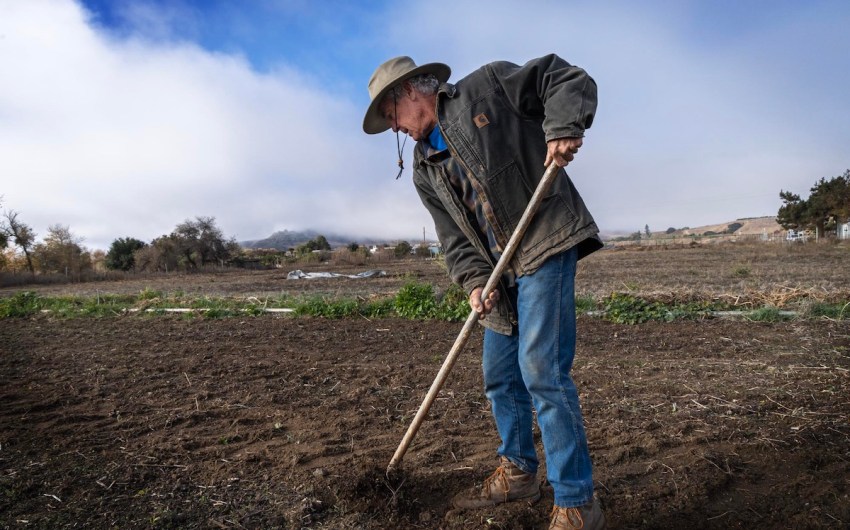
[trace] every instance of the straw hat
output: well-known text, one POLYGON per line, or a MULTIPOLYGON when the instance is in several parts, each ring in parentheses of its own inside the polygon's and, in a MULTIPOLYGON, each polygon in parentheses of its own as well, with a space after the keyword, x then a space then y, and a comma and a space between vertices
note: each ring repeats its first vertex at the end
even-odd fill
POLYGON ((370 79, 368 86, 371 102, 364 118, 363 129, 367 134, 377 134, 389 129, 386 119, 382 116, 379 107, 386 93, 400 83, 412 77, 423 74, 434 74, 441 83, 447 81, 452 71, 447 65, 440 63, 429 63, 417 67, 413 60, 406 56, 400 56, 389 60, 379 66, 375 71, 370 79))

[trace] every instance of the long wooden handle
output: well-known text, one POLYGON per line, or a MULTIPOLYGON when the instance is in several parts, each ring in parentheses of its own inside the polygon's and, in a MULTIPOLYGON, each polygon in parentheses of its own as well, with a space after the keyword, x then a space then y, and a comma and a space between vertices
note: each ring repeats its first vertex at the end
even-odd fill
MULTIPOLYGON (((472 329, 478 318, 478 314, 472 310, 422 403, 418 411, 390 462, 387 469, 387 473, 396 468, 401 461, 409 446, 416 435, 421 424, 429 411, 434 400, 443 386, 460 352, 468 339, 472 329)), ((482 292, 482 300, 486 299, 495 288, 529 226, 553 180, 559 174, 559 166, 553 161, 547 168, 528 204, 518 224, 501 255, 482 292)))

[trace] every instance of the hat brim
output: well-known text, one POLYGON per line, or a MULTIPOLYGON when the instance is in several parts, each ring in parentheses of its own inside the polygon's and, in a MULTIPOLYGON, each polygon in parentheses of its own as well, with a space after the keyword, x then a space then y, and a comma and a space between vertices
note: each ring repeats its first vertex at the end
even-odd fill
POLYGON ((377 134, 385 131, 389 129, 386 119, 381 115, 379 107, 385 96, 389 91, 399 84, 408 79, 423 74, 434 74, 437 79, 442 83, 446 82, 449 78, 451 73, 450 67, 442 63, 428 63, 417 67, 407 72, 390 82, 374 97, 369 106, 365 115, 363 123, 363 130, 368 134, 377 134))

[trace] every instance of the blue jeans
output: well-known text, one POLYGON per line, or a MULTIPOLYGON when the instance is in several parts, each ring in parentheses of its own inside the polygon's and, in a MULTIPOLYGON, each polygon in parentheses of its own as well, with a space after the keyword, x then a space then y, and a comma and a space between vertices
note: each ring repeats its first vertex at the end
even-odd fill
POLYGON ((537 419, 542 435, 548 480, 554 489, 555 504, 562 507, 580 506, 592 500, 593 490, 591 463, 576 388, 570 374, 575 352, 576 328, 574 286, 577 258, 576 250, 572 249, 548 259, 535 273, 517 279, 517 302, 518 332, 508 337, 485 328, 483 362, 485 388, 502 442, 498 454, 506 457, 525 472, 536 473, 538 464, 532 433, 532 403, 537 412, 537 419))

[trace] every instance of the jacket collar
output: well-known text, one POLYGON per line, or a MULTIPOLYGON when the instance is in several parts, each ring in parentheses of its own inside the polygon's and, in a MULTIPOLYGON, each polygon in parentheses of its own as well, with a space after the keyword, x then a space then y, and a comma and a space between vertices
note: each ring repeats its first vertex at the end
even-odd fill
POLYGON ((455 96, 457 90, 455 85, 450 83, 442 83, 438 90, 438 95, 445 94, 447 97, 452 98, 455 96))

